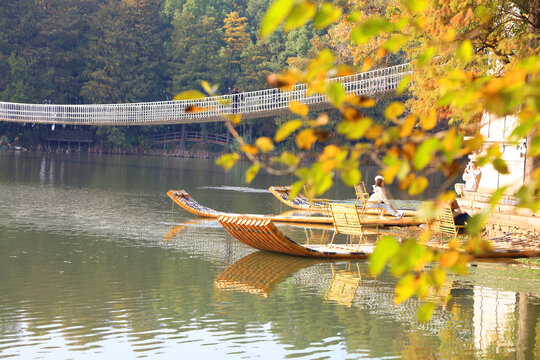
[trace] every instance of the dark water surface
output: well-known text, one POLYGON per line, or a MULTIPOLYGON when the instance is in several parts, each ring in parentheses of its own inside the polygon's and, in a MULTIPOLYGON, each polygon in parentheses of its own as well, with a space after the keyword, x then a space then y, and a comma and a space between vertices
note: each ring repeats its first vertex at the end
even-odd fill
MULTIPOLYGON (((392 359, 472 359, 477 358, 540 359, 540 272, 499 263, 478 263, 467 277, 451 277, 442 295, 449 294, 453 297, 445 306, 438 306, 432 320, 424 325, 415 322, 416 300, 397 307, 393 302, 394 279, 385 274, 375 280, 366 274, 366 262, 325 262, 255 251, 234 240, 214 221, 198 220, 175 205, 165 196, 168 189, 185 189, 199 201, 218 210, 248 213, 277 213, 286 209, 265 190, 271 185, 288 185, 291 179, 260 176, 249 187, 243 183, 242 168, 226 174, 209 160, 190 160, 174 158, 0 153, 0 358, 49 359, 211 358, 392 359)), ((322 230, 309 231, 301 228, 284 228, 291 236, 320 238, 326 235, 322 230)), ((337 186, 327 197, 345 199, 354 197, 352 190, 337 186)), ((371 179, 375 169, 365 169, 371 179)))

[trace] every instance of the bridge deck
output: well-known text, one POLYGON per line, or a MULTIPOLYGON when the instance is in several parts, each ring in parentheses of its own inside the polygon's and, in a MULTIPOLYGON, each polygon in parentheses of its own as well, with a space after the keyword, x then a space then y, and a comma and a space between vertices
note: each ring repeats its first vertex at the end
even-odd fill
MULTIPOLYGON (((30 123, 81 125, 147 125, 195 123, 223 121, 223 115, 239 113, 245 118, 257 118, 275 116, 287 112, 290 101, 297 101, 312 107, 329 107, 328 100, 324 94, 308 94, 306 84, 298 84, 292 91, 284 92, 277 89, 272 89, 189 100, 123 104, 63 105, 37 104, 27 104, 0 102, 0 121, 30 123), (189 108, 197 111, 185 111, 189 108)), ((395 66, 328 80, 332 82, 339 82, 348 94, 365 95, 371 96, 390 92, 396 89, 403 77, 409 73, 408 64, 395 66)))

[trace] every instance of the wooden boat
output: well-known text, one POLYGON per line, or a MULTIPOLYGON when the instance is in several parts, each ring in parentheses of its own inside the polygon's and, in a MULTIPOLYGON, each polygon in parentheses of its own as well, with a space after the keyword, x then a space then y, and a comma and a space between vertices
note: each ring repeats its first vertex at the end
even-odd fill
MULTIPOLYGON (((235 216, 223 215, 217 219, 228 233, 241 242, 253 248, 292 255, 316 258, 357 259, 366 259, 375 249, 375 242, 362 241, 357 244, 329 244, 303 245, 296 242, 282 233, 270 219, 263 217, 240 215, 235 216)), ((524 240, 522 236, 510 236, 491 239, 493 250, 474 256, 478 258, 502 258, 535 257, 540 257, 540 238, 524 240)), ((446 245, 442 245, 437 242, 425 244, 436 250, 446 249, 446 245)))
POLYGON ((366 259, 374 251, 375 244, 363 244, 351 246, 341 244, 327 245, 302 245, 294 241, 281 232, 271 220, 265 217, 243 216, 229 216, 223 215, 218 218, 218 220, 228 233, 243 243, 249 246, 257 249, 277 252, 286 254, 316 258, 360 259, 366 259))
MULTIPOLYGON (((268 189, 274 196, 284 204, 294 209, 303 210, 308 210, 321 212, 323 213, 328 212, 327 202, 330 200, 326 199, 313 199, 311 200, 302 194, 298 194, 293 200, 290 195, 291 186, 272 186, 268 189)), ((357 201, 366 201, 370 194, 360 192, 362 191, 356 189, 357 201)), ((404 210, 404 217, 416 217, 416 211, 404 210)), ((367 212, 373 215, 377 215, 379 210, 373 209, 368 209, 367 212)), ((394 216, 387 214, 389 219, 394 216)))
MULTIPOLYGON (((262 217, 269 219, 277 223, 317 224, 324 224, 333 225, 333 220, 328 212, 322 212, 311 210, 296 210, 288 211, 278 215, 262 215, 240 214, 221 212, 210 208, 201 204, 194 199, 184 190, 169 190, 167 194, 175 203, 187 211, 198 216, 217 219, 220 216, 241 216, 239 215, 262 217)), ((364 223, 383 226, 415 226, 421 224, 423 220, 413 217, 404 217, 400 219, 396 219, 392 217, 381 219, 378 217, 366 217, 364 223)))

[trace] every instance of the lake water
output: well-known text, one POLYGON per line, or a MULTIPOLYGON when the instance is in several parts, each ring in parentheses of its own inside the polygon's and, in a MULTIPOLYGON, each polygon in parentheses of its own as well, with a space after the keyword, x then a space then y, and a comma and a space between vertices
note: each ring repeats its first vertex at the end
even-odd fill
MULTIPOLYGON (((471 276, 451 276, 444 290, 452 296, 448 304, 438 306, 431 322, 419 324, 414 318, 418 302, 411 300, 400 306, 393 305, 394 280, 386 273, 376 279, 368 276, 366 262, 327 262, 251 250, 228 235, 215 221, 197 219, 172 203, 165 193, 170 189, 184 189, 202 203, 218 210, 249 213, 278 213, 285 209, 266 189, 271 185, 288 185, 292 179, 260 176, 248 187, 242 179, 246 164, 226 174, 209 160, 149 157, 0 153, 0 358, 49 359, 182 358, 269 359, 288 358, 311 359, 469 359, 473 358, 540 359, 540 271, 498 263, 478 263, 470 268, 471 276)), ((283 227, 299 241, 315 241, 327 235, 322 230, 283 227)), ((355 196, 352 190, 337 185, 327 196, 347 200, 355 196)), ((371 179, 376 169, 364 169, 371 179)))

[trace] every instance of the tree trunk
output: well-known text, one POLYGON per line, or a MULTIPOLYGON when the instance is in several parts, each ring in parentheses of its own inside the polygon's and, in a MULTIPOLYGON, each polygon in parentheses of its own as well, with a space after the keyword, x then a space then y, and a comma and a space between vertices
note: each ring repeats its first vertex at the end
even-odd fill
MULTIPOLYGON (((529 22, 528 29, 531 34, 540 35, 540 0, 530 0, 529 5, 529 22)), ((531 157, 527 155, 525 162, 525 178, 524 180, 526 184, 533 179, 533 173, 534 169, 538 168, 540 161, 540 156, 535 157, 531 157)), ((538 46, 539 37, 535 37, 530 40, 529 45, 530 49, 532 53, 538 52, 535 50, 538 46)), ((535 130, 530 133, 527 137, 527 149, 529 150, 531 146, 534 136, 539 132, 535 130)))

